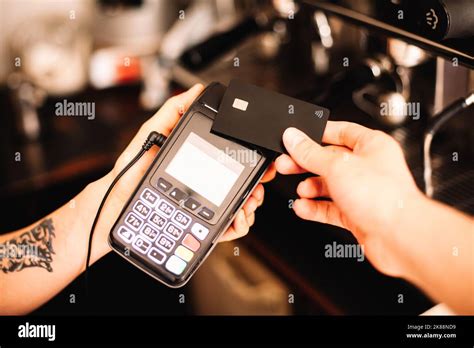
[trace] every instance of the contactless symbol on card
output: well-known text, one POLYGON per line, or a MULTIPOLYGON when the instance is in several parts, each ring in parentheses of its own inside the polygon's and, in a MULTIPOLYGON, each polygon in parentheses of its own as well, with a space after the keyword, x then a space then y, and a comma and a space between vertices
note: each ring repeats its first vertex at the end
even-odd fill
POLYGON ((323 110, 316 110, 314 114, 319 118, 322 118, 324 114, 323 110))

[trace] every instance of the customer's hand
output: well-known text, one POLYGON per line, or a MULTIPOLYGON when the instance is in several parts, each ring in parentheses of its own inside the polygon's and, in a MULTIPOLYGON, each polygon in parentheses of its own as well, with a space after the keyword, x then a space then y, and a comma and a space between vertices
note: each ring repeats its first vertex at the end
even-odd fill
MULTIPOLYGON (((187 91, 171 98, 166 102, 156 114, 143 124, 136 135, 118 159, 112 171, 103 180, 99 180, 103 185, 108 186, 113 179, 130 161, 140 149, 142 145, 151 131, 156 131, 168 136, 175 126, 179 119, 186 111, 195 99, 203 91, 203 85, 197 84, 187 91)), ((114 222, 153 160, 159 150, 153 146, 123 177, 117 184, 108 201, 100 220, 98 228, 101 232, 104 241, 114 222)), ((253 224, 255 219, 255 210, 262 204, 264 197, 264 189, 261 183, 255 189, 241 210, 238 212, 234 221, 230 228, 222 235, 220 241, 225 241, 235 239, 246 235, 253 224)), ((273 165, 263 177, 262 182, 268 181, 274 178, 276 172, 273 165)))
POLYGON ((403 251, 397 250, 395 240, 400 237, 394 231, 400 216, 408 209, 415 209, 423 195, 418 189, 409 171, 399 144, 388 135, 380 131, 375 131, 353 123, 329 121, 322 140, 329 146, 322 146, 313 141, 300 131, 294 128, 287 129, 283 136, 284 144, 290 155, 282 155, 275 161, 278 173, 289 174, 308 172, 321 175, 308 178, 300 183, 297 188, 298 199, 293 204, 294 211, 301 218, 339 226, 351 231, 357 239, 364 247, 364 251, 369 260, 382 272, 396 276, 401 274, 400 255, 403 251), (322 197, 330 198, 332 201, 314 200, 322 197))

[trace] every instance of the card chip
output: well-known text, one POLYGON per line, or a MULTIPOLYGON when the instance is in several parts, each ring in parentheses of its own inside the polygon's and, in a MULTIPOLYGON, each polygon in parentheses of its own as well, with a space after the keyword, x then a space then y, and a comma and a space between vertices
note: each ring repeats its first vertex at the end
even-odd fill
POLYGON ((246 111, 248 104, 248 102, 244 100, 237 98, 235 98, 232 106, 237 109, 238 109, 242 111, 246 111))

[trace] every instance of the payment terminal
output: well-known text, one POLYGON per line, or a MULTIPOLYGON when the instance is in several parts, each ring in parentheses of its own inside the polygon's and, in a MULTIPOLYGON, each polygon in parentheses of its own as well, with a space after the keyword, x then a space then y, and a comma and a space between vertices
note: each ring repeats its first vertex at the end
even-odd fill
POLYGON ((210 253, 220 237, 231 224, 236 214, 259 181, 273 158, 262 150, 211 133, 211 128, 226 87, 218 83, 211 83, 194 102, 183 116, 158 153, 152 164, 132 195, 109 234, 109 242, 112 248, 127 260, 161 282, 171 287, 180 287, 186 283, 210 253))

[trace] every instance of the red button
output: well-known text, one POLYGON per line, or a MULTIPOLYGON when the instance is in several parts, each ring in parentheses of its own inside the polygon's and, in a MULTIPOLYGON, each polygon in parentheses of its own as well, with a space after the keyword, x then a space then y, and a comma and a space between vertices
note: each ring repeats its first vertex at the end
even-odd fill
POLYGON ((200 247, 200 242, 196 239, 190 234, 187 234, 183 240, 182 244, 193 251, 197 251, 200 247))

